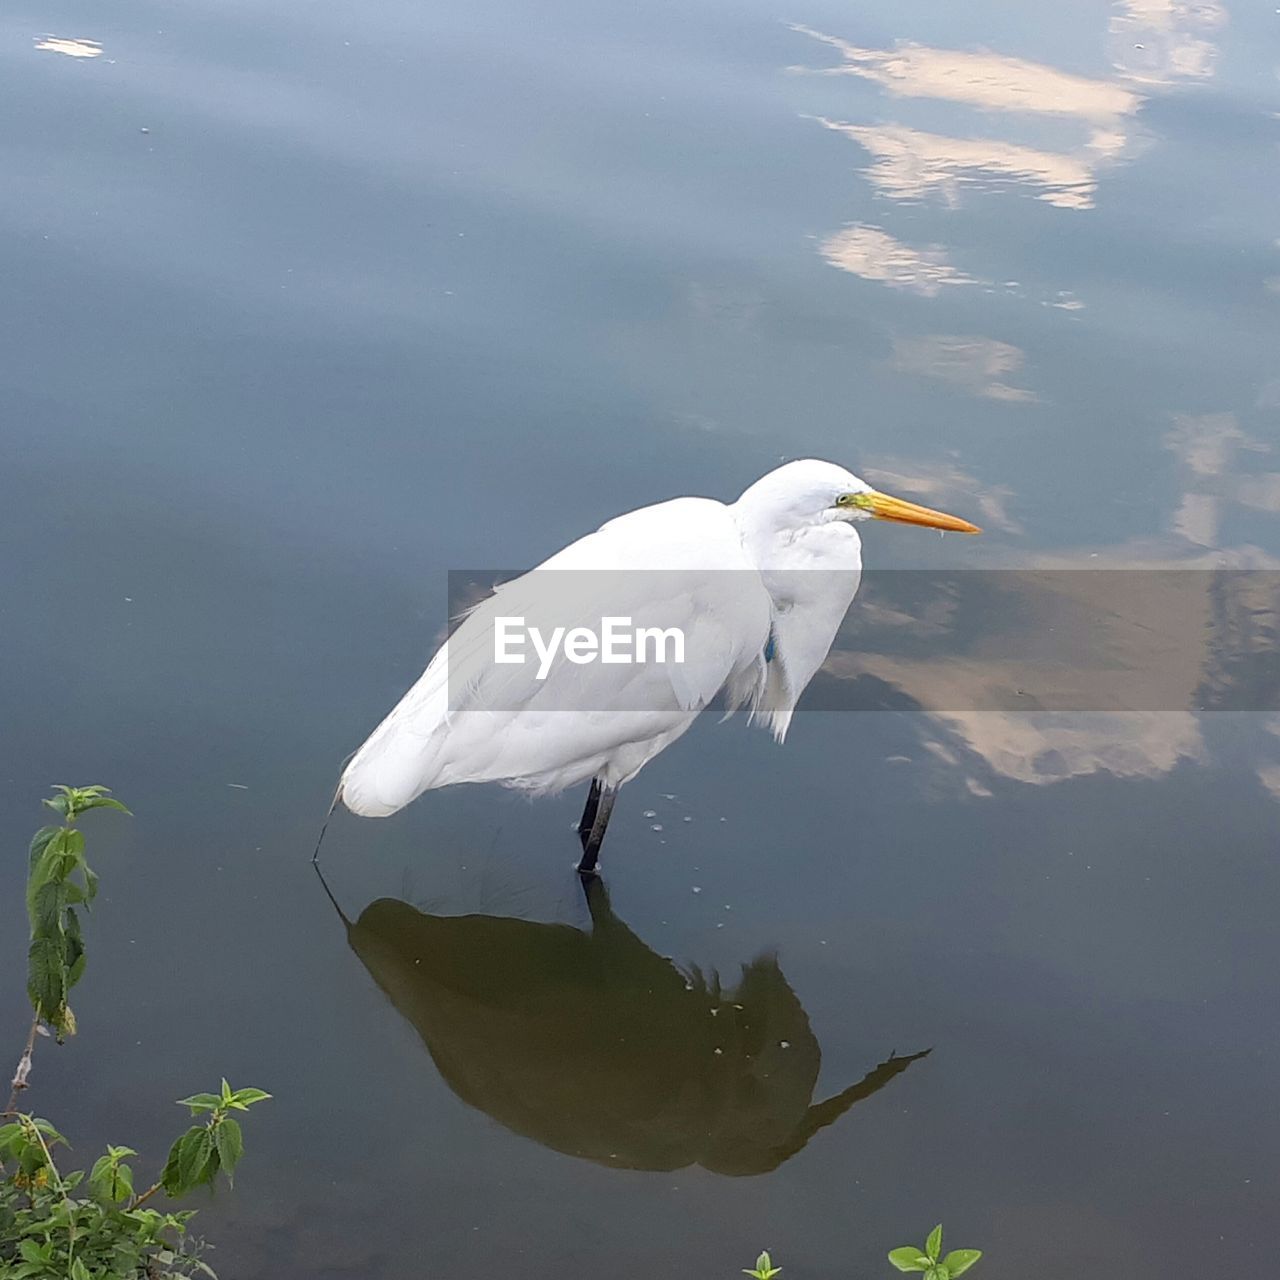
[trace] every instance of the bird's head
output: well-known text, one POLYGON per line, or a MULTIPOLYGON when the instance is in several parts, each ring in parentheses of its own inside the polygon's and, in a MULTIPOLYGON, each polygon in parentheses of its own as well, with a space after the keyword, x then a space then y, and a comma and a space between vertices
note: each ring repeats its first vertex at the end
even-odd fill
POLYGON ((979 527, 963 519, 882 493, 854 474, 834 464, 817 460, 807 459, 788 463, 767 474, 745 491, 739 501, 744 507, 767 511, 781 522, 795 527, 834 522, 852 523, 872 519, 878 519, 964 533, 979 533, 979 527))

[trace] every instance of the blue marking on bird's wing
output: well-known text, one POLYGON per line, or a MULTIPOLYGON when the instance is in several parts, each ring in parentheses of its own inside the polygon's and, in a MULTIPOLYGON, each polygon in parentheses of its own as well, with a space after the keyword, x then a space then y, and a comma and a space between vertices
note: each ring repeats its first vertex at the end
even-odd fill
POLYGON ((771 626, 763 653, 765 663, 771 663, 776 655, 776 638, 773 630, 771 626))

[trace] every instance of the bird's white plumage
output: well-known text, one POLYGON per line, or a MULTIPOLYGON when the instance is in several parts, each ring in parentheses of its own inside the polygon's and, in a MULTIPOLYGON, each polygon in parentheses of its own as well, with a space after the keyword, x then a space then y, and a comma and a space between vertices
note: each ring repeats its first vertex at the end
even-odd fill
POLYGON ((870 490, 859 478, 827 462, 789 463, 762 478, 731 505, 704 498, 679 498, 619 516, 496 591, 463 619, 420 678, 354 756, 341 777, 340 794, 349 809, 366 816, 386 816, 426 790, 462 782, 497 781, 534 792, 552 792, 595 777, 610 788, 623 784, 683 732, 722 689, 731 709, 745 703, 782 738, 800 694, 823 662, 859 582, 860 541, 848 514, 831 514, 838 495, 870 490), (492 643, 495 616, 522 616, 530 626, 597 625, 605 615, 630 616, 640 624, 679 628, 686 638, 684 663, 572 664, 561 654, 541 681, 533 663, 495 666, 492 643), (566 619, 566 601, 582 615, 566 619))

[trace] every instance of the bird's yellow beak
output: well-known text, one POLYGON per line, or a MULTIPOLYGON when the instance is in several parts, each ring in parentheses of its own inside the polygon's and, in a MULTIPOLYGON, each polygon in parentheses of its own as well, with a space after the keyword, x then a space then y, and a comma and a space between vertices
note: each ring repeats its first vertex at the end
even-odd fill
POLYGON ((965 533, 981 533, 979 527, 963 519, 898 498, 874 491, 858 495, 857 502, 879 519, 965 533))

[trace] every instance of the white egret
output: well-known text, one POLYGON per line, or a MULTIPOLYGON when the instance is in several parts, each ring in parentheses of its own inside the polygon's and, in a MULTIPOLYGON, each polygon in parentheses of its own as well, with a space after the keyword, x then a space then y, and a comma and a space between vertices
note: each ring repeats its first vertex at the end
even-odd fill
POLYGON ((967 521, 883 494, 843 468, 824 461, 804 460, 785 464, 756 481, 732 504, 696 497, 677 498, 619 516, 495 592, 465 617, 416 682, 349 761, 336 794, 354 814, 377 818, 395 813, 426 790, 464 782, 497 782, 535 794, 549 794, 588 780, 591 786, 579 828, 583 849, 579 871, 592 874, 618 788, 688 729, 700 712, 723 690, 730 711, 744 705, 782 741, 801 694, 826 657, 859 584, 862 552, 856 523, 874 518, 969 533, 980 531, 967 521), (559 571, 571 571, 590 593, 582 606, 599 621, 607 615, 645 618, 682 633, 683 662, 581 664, 560 650, 540 677, 538 663, 496 666, 491 642, 497 618, 566 622, 559 571))

